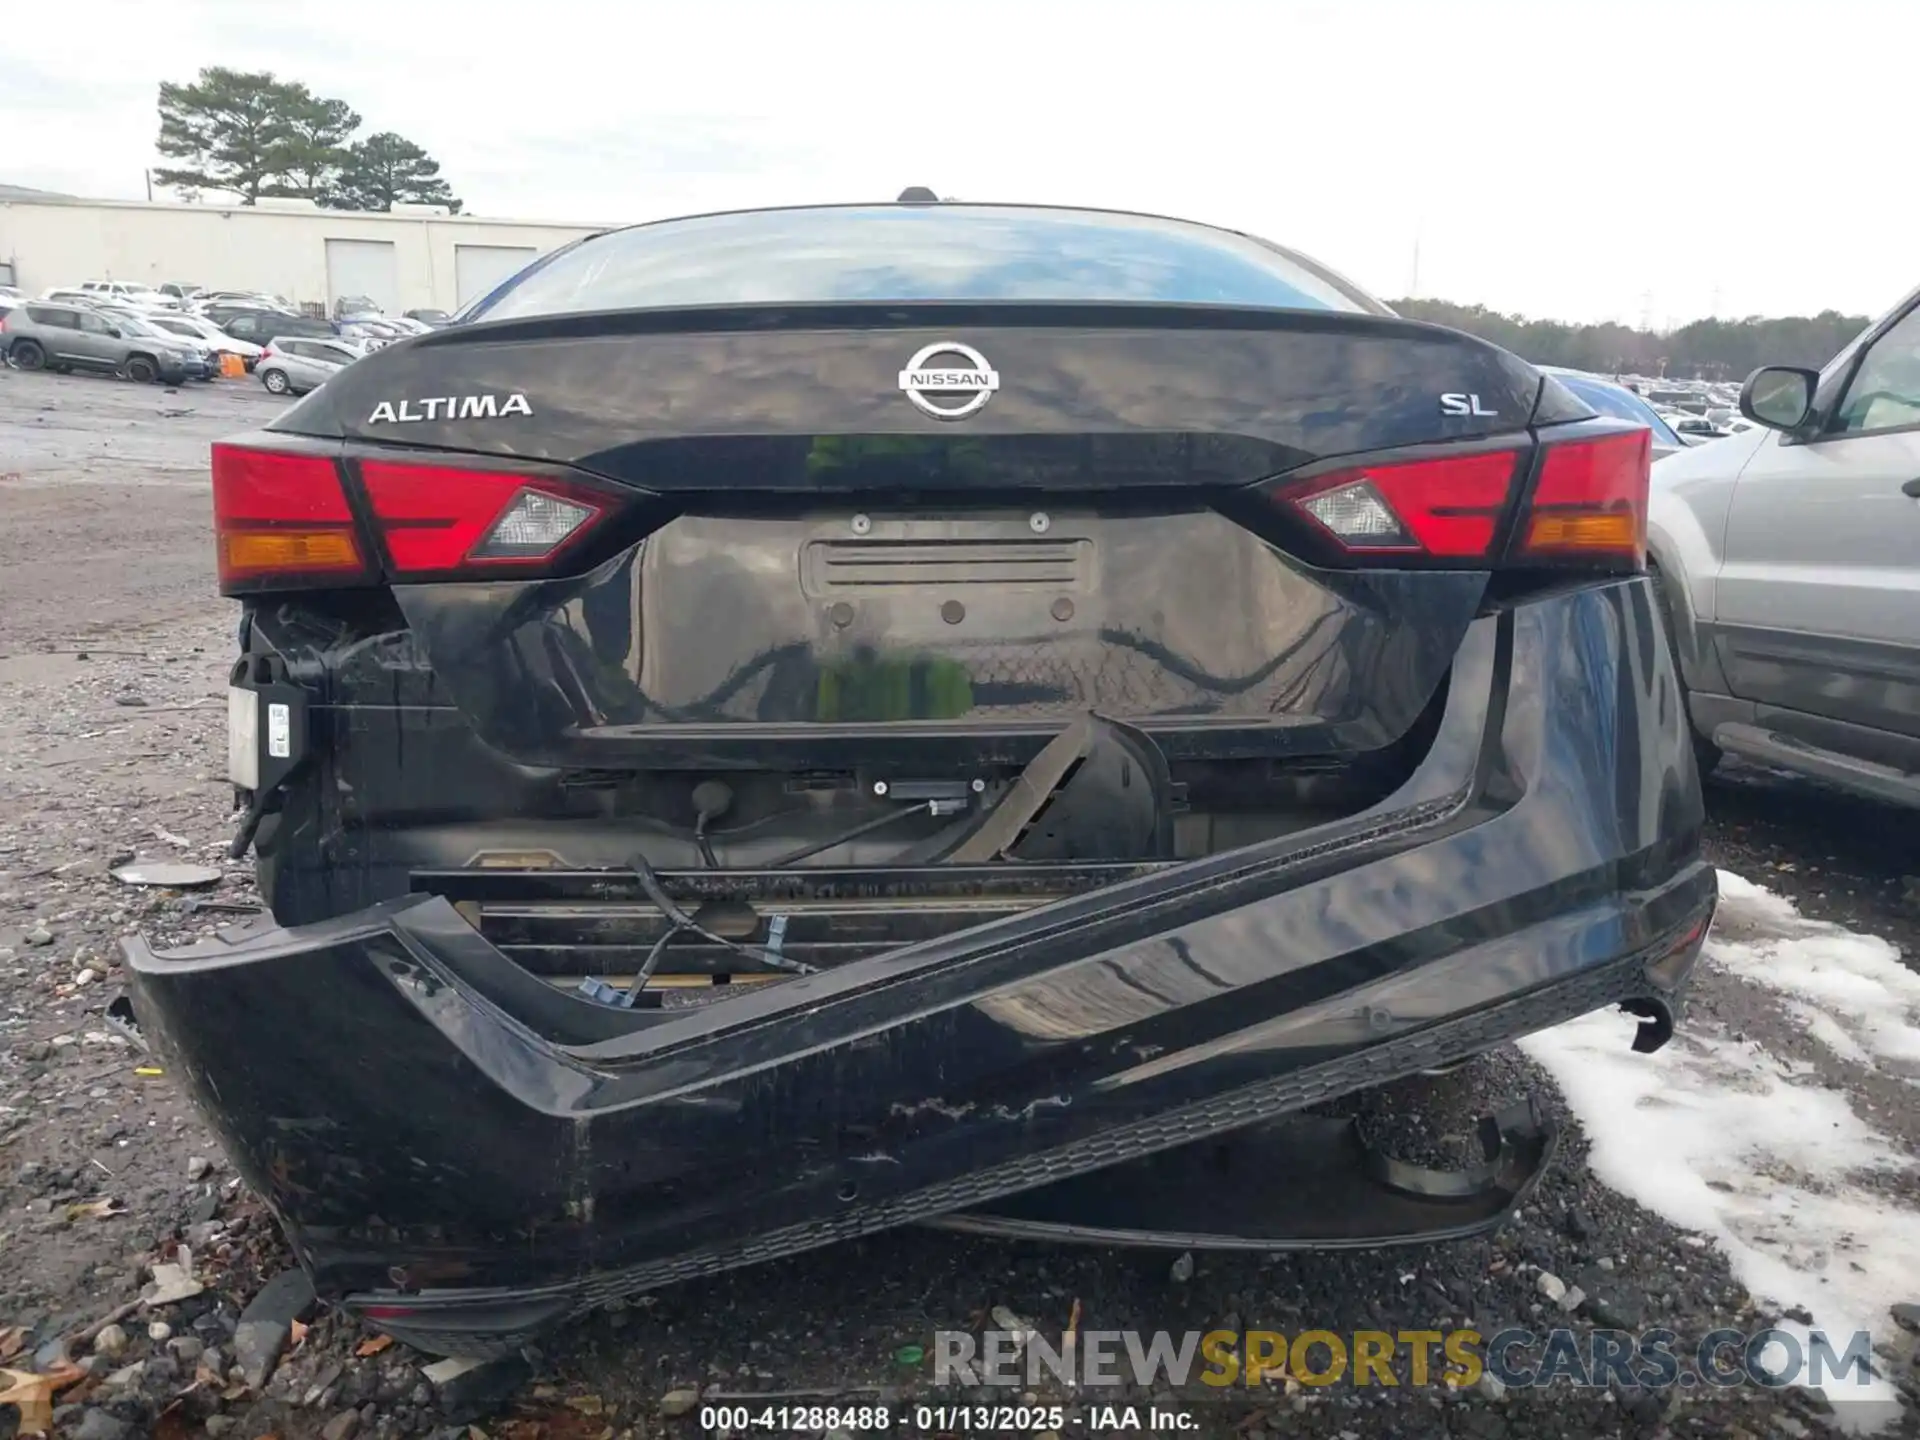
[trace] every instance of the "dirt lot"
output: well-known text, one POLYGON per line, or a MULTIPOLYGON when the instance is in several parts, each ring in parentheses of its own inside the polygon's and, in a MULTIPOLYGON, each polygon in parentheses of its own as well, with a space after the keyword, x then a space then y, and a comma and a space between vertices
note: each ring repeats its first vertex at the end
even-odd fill
MULTIPOLYGON (((290 1260, 272 1225, 116 1008, 116 938, 136 929, 165 942, 231 922, 194 905, 253 903, 248 865, 223 858, 232 822, 224 772, 222 688, 235 611, 213 593, 205 459, 209 440, 263 422, 276 408, 251 382, 166 389, 0 371, 0 1363, 30 1425, 43 1392, 59 1433, 108 1440, 139 1434, 588 1436, 697 1433, 669 1394, 814 1391, 855 1400, 924 1398, 935 1329, 980 1329, 1001 1305, 1055 1337, 1076 1311, 1084 1329, 1498 1329, 1511 1324, 1754 1331, 1814 1297, 1752 1298, 1729 1247, 1686 1232, 1599 1183, 1576 1119, 1552 1174, 1516 1223, 1492 1239, 1410 1251, 1248 1260, 1014 1245, 903 1232, 667 1291, 560 1333, 543 1351, 434 1384, 419 1358, 318 1316, 265 1375, 234 1336, 241 1309, 290 1260), (211 864, 224 879, 196 893, 127 887, 107 872, 126 855, 211 864), (184 1262, 201 1293, 140 1308, 142 1289, 184 1262), (1550 1296, 1556 1276, 1586 1288, 1587 1302, 1565 1316, 1550 1296)), ((1357 1387, 1345 1384, 1254 1392, 1118 1394, 1099 1403, 1155 1405, 1207 1434, 1361 1436, 1805 1436, 1859 1417, 1803 1390, 1527 1390, 1357 1387)), ((1709 786, 1713 859, 1800 904, 1802 914, 1920 952, 1920 828, 1907 816, 1732 766, 1709 786)), ((1872 1182, 1886 1207, 1912 1206, 1920 1131, 1920 1078, 1809 1041, 1794 1007, 1719 967, 1702 974, 1694 1024, 1730 1045, 1759 1046, 1797 1084, 1826 1087, 1871 1115, 1893 1158, 1872 1182)), ((1553 1082, 1515 1050, 1449 1076, 1414 1114, 1407 1088, 1365 1103, 1373 1133, 1405 1146, 1528 1092, 1566 1114, 1553 1082)), ((1879 1314, 1880 1368, 1903 1399, 1877 1417, 1891 1434, 1917 1434, 1912 1336, 1879 1314)), ((1798 1237, 1825 1265, 1867 1274, 1875 1257, 1840 1233, 1798 1237)), ((1096 1431, 1092 1398, 1042 1386, 1037 1400, 1066 1406, 1065 1433, 1096 1431)))

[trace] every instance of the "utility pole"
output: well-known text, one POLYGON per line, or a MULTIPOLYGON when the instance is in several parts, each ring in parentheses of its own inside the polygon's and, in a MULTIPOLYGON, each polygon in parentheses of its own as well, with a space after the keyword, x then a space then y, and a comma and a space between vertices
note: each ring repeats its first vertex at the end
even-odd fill
POLYGON ((1646 289, 1642 295, 1639 328, 1643 333, 1652 330, 1653 302, 1653 293, 1651 289, 1646 289))
POLYGON ((144 169, 143 174, 145 180, 146 194, 146 198, 149 203, 153 201, 152 178, 151 169, 144 169))

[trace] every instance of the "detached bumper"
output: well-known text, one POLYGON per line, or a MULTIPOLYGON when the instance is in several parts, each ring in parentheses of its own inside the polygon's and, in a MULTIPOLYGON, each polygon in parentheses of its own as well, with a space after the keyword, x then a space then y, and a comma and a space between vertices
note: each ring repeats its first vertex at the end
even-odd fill
POLYGON ((138 1007, 250 1179, 273 1204, 321 1292, 423 1348, 476 1354, 619 1295, 907 1223, 935 1220, 1008 1234, 1275 1247, 1431 1238, 1495 1224, 1544 1163, 1551 1137, 1506 1116, 1484 1172, 1458 1182, 1421 1179, 1357 1156, 1346 1128, 1269 1124, 1322 1101, 1454 1061, 1592 1009, 1623 1003, 1665 1030, 1712 913, 1714 874, 1698 857, 1701 800, 1673 672, 1647 586, 1632 581, 1543 600, 1476 623, 1458 657, 1438 738, 1407 786, 1365 815, 1158 873, 692 1011, 607 1013, 519 971, 440 897, 413 896, 310 927, 252 926, 178 953, 126 946, 138 1007), (1187 1147, 1201 1165, 1233 1131, 1241 1180, 1265 1189, 1322 1154, 1293 1207, 1220 1206, 1202 1183, 1182 1218, 1176 1165, 1144 1159, 1187 1147), (1075 1185, 1096 1170, 1113 1185, 1075 1185))

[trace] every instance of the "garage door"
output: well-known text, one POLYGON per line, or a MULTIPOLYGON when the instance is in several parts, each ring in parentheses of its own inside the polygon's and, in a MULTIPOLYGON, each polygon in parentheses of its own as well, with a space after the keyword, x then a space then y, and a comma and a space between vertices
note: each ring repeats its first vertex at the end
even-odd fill
POLYGON ((512 276, 537 257, 538 251, 533 247, 455 245, 455 252, 458 305, 463 306, 512 276))
POLYGON ((400 308, 395 245, 391 242, 333 239, 325 240, 330 314, 335 301, 347 296, 364 296, 372 298, 384 313, 398 313, 400 308))

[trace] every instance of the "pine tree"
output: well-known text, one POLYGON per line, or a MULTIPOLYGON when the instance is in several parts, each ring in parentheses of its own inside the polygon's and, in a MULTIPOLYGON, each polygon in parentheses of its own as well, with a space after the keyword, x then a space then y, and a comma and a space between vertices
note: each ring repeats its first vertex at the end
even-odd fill
POLYGON ((232 192, 251 205, 284 176, 293 129, 289 118, 295 89, 268 72, 245 72, 222 67, 207 67, 189 84, 160 83, 159 92, 160 129, 157 144, 160 154, 183 162, 179 167, 155 169, 156 181, 188 193, 212 190, 232 192))
POLYGON ((322 203, 341 209, 387 211, 397 203, 444 205, 457 214, 461 204, 439 173, 439 165, 420 147, 392 132, 381 132, 351 145, 336 188, 322 203))

